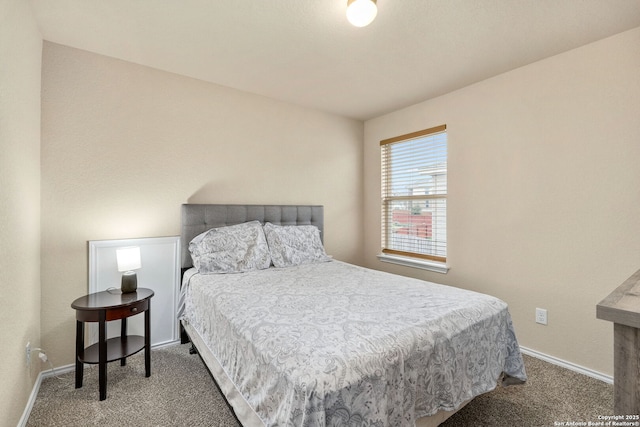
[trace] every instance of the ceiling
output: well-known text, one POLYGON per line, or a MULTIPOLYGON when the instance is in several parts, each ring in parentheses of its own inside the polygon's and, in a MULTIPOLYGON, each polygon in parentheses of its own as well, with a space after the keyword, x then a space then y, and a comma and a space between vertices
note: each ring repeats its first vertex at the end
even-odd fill
POLYGON ((640 26, 640 0, 378 0, 378 16, 369 27, 355 28, 345 18, 346 0, 32 0, 36 17, 45 40, 191 77, 287 102, 361 120, 366 120, 460 88, 504 72, 612 35, 640 26))

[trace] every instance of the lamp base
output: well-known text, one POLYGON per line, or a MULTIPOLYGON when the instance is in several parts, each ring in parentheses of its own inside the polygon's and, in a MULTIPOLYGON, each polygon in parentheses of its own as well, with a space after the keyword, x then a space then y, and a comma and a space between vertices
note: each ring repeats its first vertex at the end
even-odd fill
POLYGON ((122 275, 121 290, 122 293, 129 293, 137 291, 137 276, 135 272, 129 271, 131 272, 126 272, 122 275))

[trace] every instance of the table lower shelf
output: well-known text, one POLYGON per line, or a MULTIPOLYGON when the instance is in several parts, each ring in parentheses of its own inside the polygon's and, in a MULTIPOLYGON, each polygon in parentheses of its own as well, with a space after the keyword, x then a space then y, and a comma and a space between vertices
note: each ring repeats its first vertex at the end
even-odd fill
MULTIPOLYGON (((124 338, 118 337, 112 338, 107 340, 107 353, 106 362, 112 362, 132 355, 142 350, 145 346, 145 341, 144 337, 136 335, 132 335, 124 338)), ((81 362, 91 364, 99 364, 99 343, 96 343, 84 349, 83 354, 78 355, 78 360, 81 362)))

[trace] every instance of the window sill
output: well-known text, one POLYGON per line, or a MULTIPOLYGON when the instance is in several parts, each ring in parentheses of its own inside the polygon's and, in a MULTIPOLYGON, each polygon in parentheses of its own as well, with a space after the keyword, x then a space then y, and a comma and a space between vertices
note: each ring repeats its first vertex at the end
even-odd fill
POLYGON ((448 273, 449 267, 444 263, 401 256, 385 254, 378 254, 377 256, 380 261, 410 267, 418 268, 444 274, 448 273))

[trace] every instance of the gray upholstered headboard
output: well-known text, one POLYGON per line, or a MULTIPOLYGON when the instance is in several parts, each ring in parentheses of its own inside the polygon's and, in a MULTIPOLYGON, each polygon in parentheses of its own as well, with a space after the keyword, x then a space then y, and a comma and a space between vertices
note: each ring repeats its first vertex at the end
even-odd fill
POLYGON ((320 229, 321 238, 323 238, 323 206, 311 205, 251 205, 217 204, 183 204, 181 208, 181 265, 183 269, 192 267, 192 260, 188 248, 189 243, 194 237, 211 228, 232 225, 257 220, 263 223, 270 222, 277 225, 314 225, 320 229))

